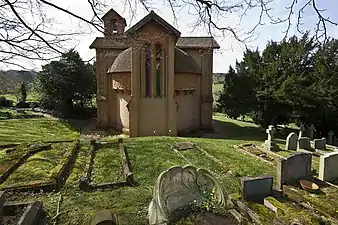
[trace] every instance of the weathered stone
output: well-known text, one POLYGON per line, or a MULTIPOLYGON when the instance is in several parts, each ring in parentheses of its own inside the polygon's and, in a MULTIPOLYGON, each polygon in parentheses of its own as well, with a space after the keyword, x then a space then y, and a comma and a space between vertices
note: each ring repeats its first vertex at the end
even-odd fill
POLYGON ((313 140, 314 144, 314 149, 319 150, 325 150, 326 148, 326 138, 321 138, 323 139, 315 139, 313 140))
POLYGON ((302 124, 300 126, 299 136, 298 134, 299 138, 303 137, 304 132, 306 131, 306 127, 302 124))
POLYGON ((245 177, 241 178, 241 188, 243 195, 244 198, 248 200, 258 201, 263 199, 268 196, 271 195, 272 191, 273 181, 273 177, 271 176, 261 176, 259 177, 245 177))
POLYGON ((279 151, 279 147, 275 141, 273 140, 274 138, 274 134, 276 130, 275 129, 273 125, 271 125, 267 128, 269 129, 266 129, 266 133, 268 134, 267 140, 265 140, 264 145, 263 143, 262 147, 270 151, 279 151))
POLYGON ((265 198, 264 201, 264 205, 272 211, 277 214, 278 210, 278 208, 272 204, 269 200, 265 198))
POLYGON ((244 216, 249 216, 252 221, 256 224, 262 224, 258 215, 254 212, 247 206, 242 202, 238 200, 237 199, 236 204, 238 208, 240 213, 244 216))
POLYGON ((177 142, 179 143, 175 143, 174 148, 175 149, 179 151, 187 150, 192 149, 196 148, 195 147, 195 144, 190 142, 177 142))
POLYGON ((324 181, 333 181, 338 179, 338 152, 331 152, 333 153, 328 153, 324 155, 320 156, 319 176, 319 180, 320 179, 324 181))
POLYGON ((302 137, 298 139, 298 148, 296 149, 303 149, 308 151, 312 151, 310 139, 307 137, 302 137))
POLYGON ((101 211, 97 212, 94 216, 93 215, 89 222, 89 225, 116 225, 120 224, 118 222, 117 216, 110 211, 108 210, 103 210, 105 211, 101 211))
POLYGON ((29 205, 28 206, 24 213, 21 217, 18 223, 18 225, 34 225, 39 224, 40 217, 42 216, 43 204, 42 202, 35 202, 29 205))
POLYGON ((232 209, 228 210, 228 213, 235 219, 236 223, 237 221, 240 225, 243 219, 242 215, 236 210, 235 209, 232 209))
POLYGON ((0 225, 2 225, 3 221, 3 214, 4 216, 3 207, 6 200, 5 196, 5 192, 4 191, 0 191, 0 225))
POLYGON ((333 139, 334 133, 331 129, 331 131, 329 131, 328 136, 328 144, 331 145, 333 144, 333 139))
POLYGON ((287 137, 286 141, 286 145, 285 150, 297 150, 298 135, 295 133, 290 133, 287 137))
POLYGON ((203 169, 197 169, 192 166, 187 166, 183 167, 179 166, 174 166, 160 174, 156 181, 154 189, 153 198, 149 206, 148 212, 149 224, 152 225, 166 224, 170 222, 171 217, 173 213, 179 211, 183 208, 189 207, 196 202, 202 202, 206 200, 203 192, 205 191, 213 194, 216 202, 222 206, 224 206, 228 197, 223 191, 221 186, 215 177, 209 172, 203 169))
POLYGON ((309 136, 310 140, 313 140, 314 134, 314 133, 316 130, 313 124, 309 127, 309 136))
POLYGON ((311 176, 311 171, 312 155, 308 153, 301 152, 297 152, 292 155, 286 158, 281 158, 277 167, 277 188, 281 191, 283 183, 284 184, 293 184, 297 182, 302 178, 306 177, 311 176))

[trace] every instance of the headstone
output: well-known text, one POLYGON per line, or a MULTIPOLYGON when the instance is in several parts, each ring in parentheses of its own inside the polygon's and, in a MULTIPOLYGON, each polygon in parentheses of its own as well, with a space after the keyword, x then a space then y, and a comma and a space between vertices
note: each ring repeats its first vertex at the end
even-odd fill
POLYGON ((302 137, 298 139, 298 148, 296 149, 302 149, 310 151, 312 151, 310 139, 307 137, 302 137))
POLYGON ((328 144, 331 145, 333 144, 333 137, 334 133, 331 129, 331 131, 329 131, 328 136, 328 144))
POLYGON ((97 212, 94 216, 93 215, 88 224, 89 225, 117 225, 119 224, 118 221, 116 214, 113 214, 111 211, 107 210, 103 210, 105 211, 101 211, 97 212))
POLYGON ((155 183, 153 198, 149 206, 148 213, 149 224, 152 225, 168 224, 174 212, 176 212, 185 207, 190 206, 196 202, 205 202, 205 192, 212 193, 214 198, 219 205, 224 206, 229 199, 223 191, 221 185, 211 173, 203 169, 198 169, 192 166, 187 166, 183 167, 179 166, 174 166, 160 174, 155 183))
POLYGON ((266 197, 271 195, 272 191, 273 183, 273 177, 271 176, 261 176, 259 177, 244 177, 240 179, 241 181, 241 190, 244 198, 248 200, 257 201, 262 200, 266 197))
POLYGON ((326 148, 326 138, 321 138, 323 139, 315 139, 313 140, 314 144, 314 149, 319 150, 325 150, 326 148))
POLYGON ((39 224, 40 217, 42 216, 43 204, 42 202, 34 202, 27 207, 24 213, 21 217, 18 223, 18 225, 34 225, 39 224))
POLYGON ((338 179, 338 152, 331 152, 333 153, 328 153, 324 155, 320 156, 319 176, 319 180, 320 179, 324 181, 333 181, 338 179))
POLYGON ((0 191, 0 224, 3 224, 3 215, 4 215, 3 211, 3 207, 6 200, 5 197, 5 193, 4 191, 0 191))
POLYGON ((266 133, 268 134, 267 141, 266 139, 263 145, 263 147, 270 151, 277 151, 279 150, 279 146, 277 144, 274 140, 274 134, 276 130, 275 129, 273 125, 271 125, 267 128, 269 129, 266 129, 266 133))
POLYGON ((310 140, 313 140, 314 136, 314 133, 316 130, 313 124, 309 127, 309 134, 310 140))
POLYGON ((284 183, 285 184, 293 184, 297 182, 301 179, 306 177, 311 176, 311 171, 312 155, 309 153, 301 152, 297 152, 292 155, 286 158, 281 158, 277 167, 277 188, 281 190, 284 183))
POLYGON ((300 126, 299 136, 298 134, 299 138, 303 137, 303 135, 306 130, 305 126, 302 124, 300 126))
POLYGON ((287 137, 286 141, 286 145, 285 150, 297 150, 298 135, 297 134, 292 132, 293 133, 290 133, 287 137))

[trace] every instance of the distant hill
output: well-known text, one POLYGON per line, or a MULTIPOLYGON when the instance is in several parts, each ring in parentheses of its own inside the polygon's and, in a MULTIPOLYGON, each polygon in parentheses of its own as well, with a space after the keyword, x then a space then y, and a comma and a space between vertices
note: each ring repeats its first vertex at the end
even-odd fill
POLYGON ((225 73, 213 73, 213 83, 216 84, 223 83, 225 75, 227 74, 225 73))
POLYGON ((0 71, 0 93, 10 93, 16 91, 19 86, 23 81, 27 84, 32 83, 36 75, 36 72, 32 71, 16 70, 10 70, 6 71, 0 71))

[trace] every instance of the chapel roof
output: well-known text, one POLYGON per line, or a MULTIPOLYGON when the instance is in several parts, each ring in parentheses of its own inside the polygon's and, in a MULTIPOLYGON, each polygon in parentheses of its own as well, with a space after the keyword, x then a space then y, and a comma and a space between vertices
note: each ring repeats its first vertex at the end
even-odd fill
MULTIPOLYGON (((192 56, 180 49, 175 47, 174 51, 175 55, 174 64, 174 72, 177 73, 201 73, 201 70, 197 63, 192 56)), ((115 60, 112 65, 108 70, 107 73, 126 72, 131 72, 131 67, 132 61, 131 63, 132 55, 132 48, 130 47, 119 54, 115 60)))
POLYGON ((158 15, 152 10, 150 13, 134 25, 125 32, 126 35, 130 35, 134 34, 142 27, 146 24, 151 21, 155 21, 158 24, 169 34, 175 35, 175 36, 179 37, 181 34, 178 30, 171 25, 158 15))
POLYGON ((220 47, 219 45, 213 37, 180 37, 177 42, 176 45, 178 47, 184 49, 189 49, 187 48, 194 49, 199 49, 208 48, 219 49, 220 47))

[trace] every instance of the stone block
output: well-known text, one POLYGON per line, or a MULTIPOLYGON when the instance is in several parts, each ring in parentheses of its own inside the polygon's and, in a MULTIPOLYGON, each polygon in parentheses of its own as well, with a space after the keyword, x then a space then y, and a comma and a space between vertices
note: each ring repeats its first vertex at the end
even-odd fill
POLYGON ((309 153, 301 152, 297 152, 292 155, 286 158, 281 158, 277 166, 277 188, 281 191, 283 183, 284 184, 293 184, 297 182, 301 179, 306 177, 311 176, 311 171, 312 155, 309 153))
POLYGON ((118 222, 117 216, 110 211, 108 210, 103 210, 105 211, 100 211, 95 214, 90 220, 88 225, 116 225, 120 224, 118 222))
POLYGON ((319 150, 325 150, 326 148, 326 138, 321 138, 323 139, 314 139, 313 144, 314 142, 314 149, 319 150))
POLYGON ((298 139, 298 148, 296 149, 303 149, 308 151, 312 151, 311 145, 310 138, 306 137, 302 137, 298 139))
POLYGON ((243 219, 242 215, 236 210, 235 209, 231 209, 229 210, 228 211, 228 212, 235 220, 238 224, 242 224, 241 223, 243 219))
POLYGON ((265 198, 264 201, 264 205, 268 208, 273 212, 277 214, 278 210, 278 208, 272 204, 269 200, 265 198))
POLYGON ((243 195, 244 199, 256 201, 262 200, 266 197, 271 195, 272 191, 273 183, 273 177, 271 176, 261 176, 257 177, 244 177, 240 179, 241 181, 241 188, 243 195))
POLYGON ((34 225, 39 224, 39 221, 43 211, 43 203, 41 202, 34 202, 27 207, 24 213, 21 217, 18 223, 18 225, 34 225))
POLYGON ((5 201, 6 201, 5 194, 5 192, 4 191, 0 191, 0 225, 2 225, 3 221, 4 209, 3 209, 5 201))
POLYGON ((319 176, 319 180, 320 179, 324 181, 333 181, 338 179, 338 152, 331 152, 333 153, 328 153, 324 155, 320 156, 319 176))
POLYGON ((216 178, 209 172, 203 169, 198 169, 192 166, 187 166, 183 167, 179 166, 174 166, 160 174, 155 183, 153 198, 149 206, 148 213, 149 225, 156 225, 171 223, 169 220, 173 214, 178 212, 183 208, 189 207, 193 204, 206 200, 204 196, 203 192, 213 193, 215 200, 219 205, 224 206, 229 198, 225 193, 216 178))
POLYGON ((290 133, 287 137, 286 141, 286 145, 285 150, 297 150, 298 135, 295 133, 290 133))

